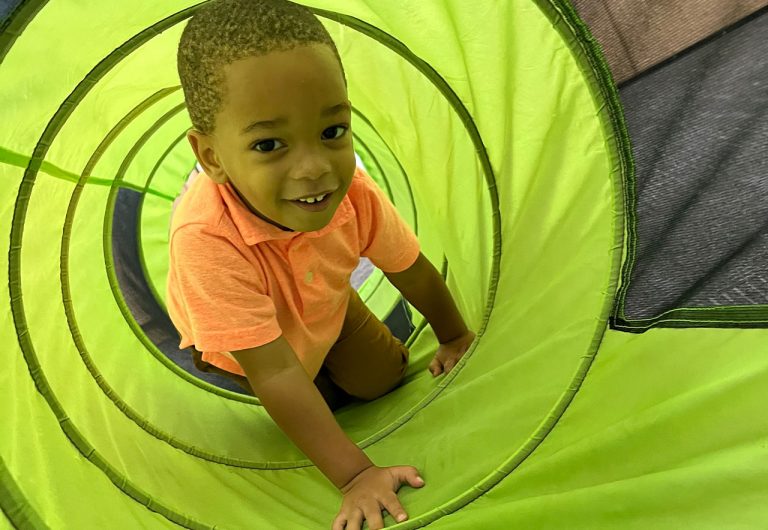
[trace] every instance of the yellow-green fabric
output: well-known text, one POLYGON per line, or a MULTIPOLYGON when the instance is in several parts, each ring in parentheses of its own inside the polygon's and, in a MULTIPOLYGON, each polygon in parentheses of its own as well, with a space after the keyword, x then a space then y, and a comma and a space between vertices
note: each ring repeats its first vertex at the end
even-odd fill
MULTIPOLYGON (((379 161, 381 183, 420 238, 425 253, 439 269, 446 261, 448 285, 478 340, 450 376, 433 379, 425 369, 438 343, 427 325, 411 339, 412 363, 403 386, 375 402, 347 407, 336 413, 341 426, 380 465, 417 465, 428 484, 421 490, 400 490, 411 520, 396 527, 475 528, 760 528, 768 521, 765 499, 768 477, 763 389, 768 377, 767 330, 654 330, 639 336, 606 331, 624 252, 626 200, 631 208, 631 162, 620 110, 604 63, 570 8, 560 0, 458 1, 312 0, 303 3, 315 9, 337 42, 347 73, 361 155, 379 161)), ((327 528, 340 505, 339 493, 276 427, 255 399, 215 388, 180 370, 151 343, 128 309, 115 276, 111 234, 117 190, 127 188, 144 193, 139 220, 143 268, 157 296, 161 296, 170 205, 195 161, 182 136, 189 126, 174 62, 180 32, 196 5, 182 0, 107 2, 23 2, 0 39, 0 233, 4 234, 0 264, 9 277, 0 283, 2 355, 0 415, 0 522, 23 528, 327 528)), ((383 316, 398 294, 380 278, 364 287, 368 302, 383 316)))

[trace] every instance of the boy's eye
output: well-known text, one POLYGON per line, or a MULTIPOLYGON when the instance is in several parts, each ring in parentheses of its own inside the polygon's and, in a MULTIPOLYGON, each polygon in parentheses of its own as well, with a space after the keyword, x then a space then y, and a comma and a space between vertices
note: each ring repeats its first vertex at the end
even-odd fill
POLYGON ((342 125, 335 125, 324 130, 322 134, 323 139, 330 140, 337 139, 343 136, 346 132, 348 128, 342 125))
POLYGON ((283 145, 279 140, 273 139, 267 139, 269 140, 264 140, 257 143, 253 146, 255 150, 265 153, 275 151, 279 146, 283 145))

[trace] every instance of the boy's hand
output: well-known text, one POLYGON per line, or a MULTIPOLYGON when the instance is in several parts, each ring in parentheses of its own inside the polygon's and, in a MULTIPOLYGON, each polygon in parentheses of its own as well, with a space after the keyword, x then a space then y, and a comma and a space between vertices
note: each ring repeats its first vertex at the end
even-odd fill
POLYGON ((469 329, 465 334, 449 342, 440 345, 434 358, 430 363, 428 368, 434 378, 442 373, 449 373, 458 362, 471 345, 475 338, 475 334, 469 329))
POLYGON ((343 495, 342 505, 339 513, 333 522, 332 530, 360 530, 364 520, 368 522, 369 530, 378 530, 384 527, 381 510, 385 509, 398 523, 407 519, 407 515, 399 501, 396 494, 402 484, 407 484, 416 488, 422 487, 425 483, 414 466, 403 466, 383 467, 373 466, 364 470, 357 475, 347 484, 340 489, 343 495))

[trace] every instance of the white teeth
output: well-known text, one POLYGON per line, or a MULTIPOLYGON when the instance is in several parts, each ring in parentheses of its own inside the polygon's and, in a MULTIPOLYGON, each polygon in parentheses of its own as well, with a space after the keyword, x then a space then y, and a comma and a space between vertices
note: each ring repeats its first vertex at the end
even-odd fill
POLYGON ((327 195, 328 194, 326 194, 315 197, 303 199, 299 199, 299 201, 304 202, 311 204, 315 202, 319 202, 323 200, 327 195))

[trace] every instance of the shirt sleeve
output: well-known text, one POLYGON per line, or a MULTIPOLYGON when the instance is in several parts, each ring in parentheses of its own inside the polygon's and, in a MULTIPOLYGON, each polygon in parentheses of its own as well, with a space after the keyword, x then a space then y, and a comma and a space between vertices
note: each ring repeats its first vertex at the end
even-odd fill
POLYGON ((261 346, 278 338, 282 332, 277 320, 275 307, 271 298, 267 296, 260 270, 249 261, 235 244, 220 236, 208 234, 195 225, 188 225, 176 231, 171 242, 170 263, 168 308, 170 317, 182 336, 181 348, 194 344, 199 351, 234 351, 261 346))
POLYGON ((367 257, 382 271, 394 273, 403 271, 411 266, 419 256, 420 245, 416 236, 411 228, 402 218, 390 200, 366 173, 359 169, 354 178, 358 184, 358 217, 360 240, 360 255, 367 257))

